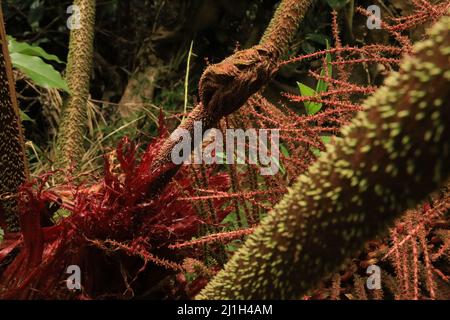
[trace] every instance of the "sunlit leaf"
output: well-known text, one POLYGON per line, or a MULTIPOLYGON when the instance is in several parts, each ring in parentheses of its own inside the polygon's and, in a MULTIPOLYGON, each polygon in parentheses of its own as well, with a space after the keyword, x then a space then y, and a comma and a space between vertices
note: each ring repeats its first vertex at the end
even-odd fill
POLYGON ((65 80, 61 77, 60 73, 56 70, 50 65, 46 63, 39 57, 35 56, 31 56, 20 53, 13 53, 10 55, 13 66, 19 69, 38 85, 47 88, 55 88, 64 90, 68 92, 69 90, 65 80))
MULTIPOLYGON (((316 113, 321 109, 322 105, 321 103, 317 103, 308 101, 304 101, 304 104, 308 115, 313 115, 316 113)), ((302 97, 312 97, 316 95, 316 91, 310 87, 302 83, 298 82, 297 83, 302 97)))
POLYGON ((8 46, 10 54, 15 53, 19 53, 31 56, 37 56, 50 61, 55 61, 59 63, 64 63, 55 55, 47 53, 43 48, 23 42, 20 42, 8 35, 8 46))

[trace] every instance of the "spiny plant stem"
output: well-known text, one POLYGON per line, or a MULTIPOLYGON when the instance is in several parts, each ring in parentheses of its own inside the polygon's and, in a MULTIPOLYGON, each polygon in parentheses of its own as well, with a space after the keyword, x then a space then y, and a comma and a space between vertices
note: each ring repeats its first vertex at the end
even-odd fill
POLYGON ((84 153, 83 142, 84 129, 86 121, 87 111, 87 102, 89 94, 90 80, 92 65, 94 33, 95 9, 95 0, 76 0, 72 3, 79 8, 80 17, 79 26, 74 26, 70 33, 70 37, 66 80, 70 91, 70 96, 64 108, 56 144, 56 149, 55 162, 56 168, 64 168, 72 164, 76 166, 80 161, 84 153))
POLYGON ((342 134, 310 168, 307 174, 300 176, 290 190, 220 272, 196 298, 201 299, 295 299, 313 289, 321 279, 335 271, 350 257, 363 247, 364 242, 385 231, 387 226, 406 209, 414 206, 444 182, 450 173, 450 93, 448 89, 450 82, 450 17, 445 16, 430 31, 430 38, 415 45, 415 57, 406 57, 399 72, 391 74, 379 90, 365 102, 365 111, 361 111, 348 127, 344 128, 342 134))
POLYGON ((294 36, 300 22, 299 18, 302 18, 313 1, 313 0, 302 1, 300 0, 284 0, 279 5, 270 23, 260 41, 260 45, 270 47, 272 52, 277 52, 277 58, 280 58, 288 50, 290 41, 294 36))
POLYGON ((26 157, 24 139, 15 90, 15 84, 8 49, 8 43, 4 26, 2 9, 0 7, 0 44, 1 48, 0 53, 0 151, 0 226, 4 228, 8 231, 17 231, 19 227, 17 212, 17 205, 14 197, 20 185, 29 179, 28 163, 26 157))
MULTIPOLYGON (((194 122, 201 121, 203 132, 213 127, 222 118, 238 110, 248 99, 252 95, 258 91, 269 82, 282 54, 287 51, 291 40, 313 0, 283 0, 279 5, 259 45, 245 50, 239 51, 217 64, 208 66, 202 75, 199 85, 199 90, 201 101, 191 112, 189 116, 180 124, 179 129, 185 129, 192 134, 194 129, 194 122)), ((163 145, 150 170, 154 171, 169 164, 172 149, 178 144, 180 140, 168 138, 163 145)), ((176 167, 164 173, 152 187, 149 193, 151 195, 168 182, 179 169, 176 167)))

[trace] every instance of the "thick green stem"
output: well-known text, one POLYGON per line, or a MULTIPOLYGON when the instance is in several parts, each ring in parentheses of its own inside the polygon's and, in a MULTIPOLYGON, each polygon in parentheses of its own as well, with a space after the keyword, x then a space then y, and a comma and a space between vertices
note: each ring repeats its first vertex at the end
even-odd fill
POLYGON ((76 19, 76 13, 79 12, 79 25, 75 22, 72 26, 73 28, 70 33, 70 38, 67 69, 67 74, 66 78, 70 92, 69 98, 64 108, 59 131, 56 147, 55 163, 57 168, 63 168, 71 164, 77 165, 80 161, 84 153, 83 142, 83 138, 87 112, 87 102, 89 94, 90 80, 92 66, 94 31, 95 9, 95 0, 74 0, 74 22, 76 19))
POLYGON ((15 84, 8 49, 8 43, 5 31, 2 10, 0 6, 0 44, 1 48, 0 53, 0 154, 0 227, 5 228, 9 231, 17 231, 19 227, 15 196, 19 186, 29 178, 28 166, 26 157, 24 139, 15 90, 15 84))
POLYGON ((336 270, 362 247, 364 242, 383 232, 388 225, 406 209, 413 207, 448 178, 450 171, 450 63, 450 17, 445 16, 430 30, 430 39, 417 44, 415 48, 416 56, 405 58, 398 73, 393 73, 386 81, 384 86, 365 102, 366 111, 360 112, 352 123, 342 131, 343 137, 336 140, 309 170, 307 174, 301 176, 282 200, 273 210, 220 272, 196 298, 201 299, 294 299, 312 289, 323 278, 336 270))

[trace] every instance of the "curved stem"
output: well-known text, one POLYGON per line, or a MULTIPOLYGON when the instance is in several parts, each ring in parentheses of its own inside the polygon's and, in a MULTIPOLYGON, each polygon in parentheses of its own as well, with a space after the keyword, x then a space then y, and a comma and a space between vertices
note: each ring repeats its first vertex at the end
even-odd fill
MULTIPOLYGON (((221 118, 238 110, 248 99, 252 95, 258 91, 271 80, 272 75, 282 54, 287 51, 291 40, 310 5, 315 0, 283 0, 279 5, 259 45, 249 49, 239 51, 217 64, 208 66, 203 74, 199 84, 199 89, 201 101, 179 127, 188 130, 192 136, 195 121, 201 121, 203 132, 213 127, 221 118)), ((170 165, 170 152, 179 141, 169 137, 165 142, 153 164, 151 170, 156 171, 162 167, 170 165)), ((162 174, 155 184, 150 187, 149 196, 154 194, 176 174, 178 167, 174 167, 162 174)), ((198 146, 193 144, 191 150, 198 146)))
POLYGON ((366 111, 360 112, 352 123, 342 133, 310 169, 307 174, 300 176, 290 190, 220 272, 196 298, 201 299, 294 299, 312 289, 323 278, 339 268, 345 260, 361 249, 365 242, 379 234, 399 215, 419 202, 448 178, 450 173, 450 93, 447 89, 450 85, 450 16, 445 16, 431 29, 430 39, 419 43, 415 46, 416 56, 405 58, 398 73, 393 73, 386 81, 384 86, 365 102, 366 111))

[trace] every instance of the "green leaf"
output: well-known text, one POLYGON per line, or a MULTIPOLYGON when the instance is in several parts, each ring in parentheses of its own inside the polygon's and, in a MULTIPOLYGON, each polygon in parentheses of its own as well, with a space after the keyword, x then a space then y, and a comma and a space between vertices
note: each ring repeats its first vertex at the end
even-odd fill
POLYGON ((315 90, 308 86, 302 83, 298 82, 297 82, 300 92, 302 96, 308 96, 306 97, 314 96, 316 94, 315 90))
POLYGON ((1 227, 0 229, 0 245, 3 241, 4 237, 4 231, 1 227))
MULTIPOLYGON (((329 70, 322 69, 320 75, 323 77, 327 75, 328 77, 332 77, 332 67, 331 60, 332 62, 331 54, 327 52, 326 56, 327 68, 329 70)), ((319 79, 319 80, 316 87, 316 92, 319 93, 323 93, 327 91, 328 90, 328 86, 327 82, 321 79, 319 79)), ((328 51, 330 47, 328 40, 326 40, 326 47, 328 51)))
MULTIPOLYGON (((315 90, 308 86, 299 82, 297 82, 302 97, 311 97, 316 95, 320 93, 326 92, 328 89, 328 83, 320 78, 316 86, 316 90, 315 90)), ((308 115, 313 115, 320 111, 322 107, 322 104, 313 102, 305 101, 304 104, 308 115)), ((331 65, 332 58, 330 53, 326 54, 327 69, 322 69, 320 74, 322 77, 328 74, 330 78, 332 75, 332 63, 331 65)), ((330 46, 328 40, 325 40, 327 49, 330 49, 330 46)))
POLYGON ((39 57, 35 56, 31 56, 20 53, 13 53, 10 55, 13 66, 19 69, 23 72, 30 78, 38 85, 47 88, 55 88, 64 90, 68 92, 70 91, 65 81, 61 76, 59 72, 55 70, 52 66, 46 63, 39 57))
POLYGON ((19 108, 19 113, 21 121, 27 121, 34 122, 34 120, 28 116, 25 112, 20 109, 19 108))
POLYGON ((280 144, 280 150, 282 154, 286 157, 290 157, 289 151, 288 150, 284 144, 280 144))
MULTIPOLYGON (((313 115, 317 113, 321 109, 322 105, 321 103, 310 102, 308 101, 304 101, 305 108, 308 115, 313 115)), ((312 97, 316 95, 316 91, 310 87, 302 83, 298 82, 297 83, 302 97, 312 97)))
POLYGON ((46 60, 53 61, 64 64, 64 62, 62 61, 55 55, 47 53, 43 48, 23 42, 19 42, 11 36, 8 36, 8 46, 10 54, 15 53, 19 53, 30 56, 37 56, 42 58, 46 60))

